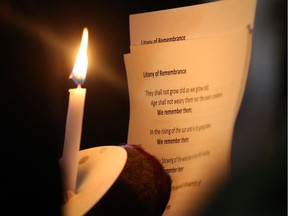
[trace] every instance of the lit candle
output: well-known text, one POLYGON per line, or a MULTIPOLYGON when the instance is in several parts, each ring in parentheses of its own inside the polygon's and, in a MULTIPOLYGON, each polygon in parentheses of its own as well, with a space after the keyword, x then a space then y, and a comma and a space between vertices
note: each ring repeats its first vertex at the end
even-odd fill
POLYGON ((62 164, 63 184, 65 195, 68 200, 71 195, 76 193, 77 170, 78 166, 78 155, 80 147, 84 106, 86 93, 86 89, 81 87, 85 80, 87 70, 88 62, 87 54, 88 38, 88 32, 87 28, 84 28, 81 43, 74 67, 71 74, 69 78, 73 79, 78 88, 69 89, 69 99, 67 116, 66 123, 65 139, 64 144, 62 159, 62 164))

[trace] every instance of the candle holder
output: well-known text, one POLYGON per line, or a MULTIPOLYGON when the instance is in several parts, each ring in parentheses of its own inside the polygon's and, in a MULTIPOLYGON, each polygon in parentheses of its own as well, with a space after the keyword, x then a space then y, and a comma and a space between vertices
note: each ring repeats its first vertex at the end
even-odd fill
MULTIPOLYGON (((106 193, 116 180, 122 171, 126 163, 127 159, 127 153, 125 149, 121 147, 117 146, 103 146, 86 149, 79 151, 78 158, 78 162, 77 181, 75 194, 71 192, 67 200, 63 205, 62 210, 64 216, 78 216, 83 215, 89 211, 102 197, 106 193)), ((61 164, 61 158, 60 161, 61 164)))

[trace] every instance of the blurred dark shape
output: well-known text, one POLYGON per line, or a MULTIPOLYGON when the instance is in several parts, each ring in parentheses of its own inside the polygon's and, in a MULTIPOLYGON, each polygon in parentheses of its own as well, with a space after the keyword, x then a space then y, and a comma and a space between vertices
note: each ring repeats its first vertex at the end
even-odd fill
POLYGON ((43 45, 37 41, 24 34, 20 31, 7 25, 1 25, 0 35, 1 47, 1 60, 0 69, 2 77, 1 104, 1 158, 2 164, 1 168, 2 196, 2 212, 15 215, 61 215, 62 193, 62 188, 60 171, 56 152, 56 148, 59 143, 48 104, 45 87, 47 83, 45 70, 42 66, 43 60, 43 45), (25 46, 29 43, 29 48, 25 46))
POLYGON ((256 165, 252 168, 247 169, 233 178, 233 181, 223 187, 213 201, 207 205, 205 211, 201 216, 247 216, 253 216, 257 215, 266 216, 287 216, 287 172, 284 171, 287 170, 286 143, 280 139, 274 143, 277 146, 272 151, 270 157, 265 162, 256 165))
POLYGON ((277 144, 279 139, 282 142, 287 142, 287 54, 287 0, 271 0, 263 1, 259 0, 257 4, 254 30, 253 31, 253 39, 251 63, 249 70, 245 92, 235 127, 232 148, 232 175, 237 175, 237 173, 253 167, 255 165, 265 162, 277 144))

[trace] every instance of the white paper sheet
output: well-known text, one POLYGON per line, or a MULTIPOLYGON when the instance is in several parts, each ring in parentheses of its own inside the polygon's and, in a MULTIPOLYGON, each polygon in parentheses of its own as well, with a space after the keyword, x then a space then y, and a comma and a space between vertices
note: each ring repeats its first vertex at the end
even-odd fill
POLYGON ((181 40, 186 40, 216 35, 236 31, 249 25, 253 30, 256 5, 256 0, 225 0, 209 3, 179 8, 135 14, 130 15, 129 19, 130 23, 130 45, 139 45, 147 43, 155 43, 159 42, 158 38, 162 39, 175 37, 174 41, 181 40))
POLYGON ((130 102, 130 118, 128 138, 128 143, 140 144, 143 148, 158 158, 172 178, 172 187, 171 198, 163 215, 197 216, 213 196, 214 192, 229 179, 230 168, 231 144, 235 122, 244 91, 250 58, 252 39, 251 27, 253 26, 256 1, 250 0, 229 0, 188 7, 134 15, 130 17, 130 27, 131 45, 131 53, 124 56, 128 82, 130 102), (185 40, 173 40, 173 42, 158 42, 157 38, 167 38, 171 36, 177 37, 185 36, 185 40), (142 43, 153 38, 156 38, 154 43, 142 43))

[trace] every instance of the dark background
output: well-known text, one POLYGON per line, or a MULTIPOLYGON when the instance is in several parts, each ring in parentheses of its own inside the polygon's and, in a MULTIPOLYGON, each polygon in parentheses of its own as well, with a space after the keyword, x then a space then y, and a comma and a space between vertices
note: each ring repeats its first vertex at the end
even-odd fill
MULTIPOLYGON (((83 28, 88 26, 89 32, 89 42, 88 46, 89 66, 84 86, 87 90, 83 123, 81 149, 103 145, 117 145, 121 143, 126 143, 129 123, 129 97, 123 55, 129 52, 129 14, 179 7, 208 2, 199 0, 184 1, 122 1, 54 0, 48 1, 32 0, 22 1, 0 1, 0 70, 2 79, 1 100, 1 145, 8 174, 13 162, 13 167, 22 164, 20 169, 26 177, 25 170, 36 160, 48 158, 47 154, 56 160, 61 157, 64 139, 65 125, 68 101, 68 89, 75 87, 73 81, 68 78, 74 64, 75 59, 81 40, 83 28), (38 151, 45 156, 38 156, 38 151), (29 162, 25 162, 29 157, 29 162)), ((286 183, 286 159, 287 151, 286 147, 287 113, 287 60, 286 51, 287 25, 286 18, 287 4, 285 0, 259 0, 257 5, 251 63, 245 93, 236 124, 232 147, 232 177, 236 178, 251 170, 266 167, 269 174, 269 168, 266 164, 277 164, 272 169, 281 170, 281 174, 277 173, 273 178, 284 188, 283 179, 286 183)), ((50 163, 56 167, 53 159, 50 163)))

